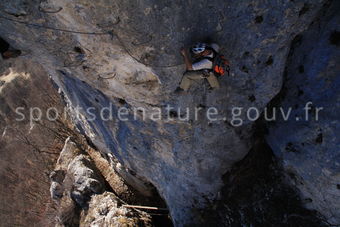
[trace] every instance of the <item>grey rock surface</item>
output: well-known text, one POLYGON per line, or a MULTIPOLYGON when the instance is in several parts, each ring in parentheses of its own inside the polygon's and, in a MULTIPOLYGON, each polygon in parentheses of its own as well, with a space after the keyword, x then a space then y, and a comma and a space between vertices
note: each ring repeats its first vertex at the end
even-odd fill
POLYGON ((92 194, 99 194, 104 192, 104 183, 102 178, 93 168, 93 164, 87 156, 83 155, 79 155, 71 162, 68 169, 68 173, 72 174, 74 181, 73 189, 71 193, 71 196, 80 206, 85 207, 88 200, 92 194))
POLYGON ((100 194, 104 192, 105 186, 104 180, 98 171, 88 156, 84 154, 77 148, 75 143, 68 138, 65 143, 64 147, 60 154, 55 170, 50 174, 51 184, 51 197, 60 200, 64 195, 69 196, 81 207, 87 207, 87 203, 90 199, 93 194, 100 194))
POLYGON ((288 59, 286 80, 277 105, 287 110, 292 107, 292 117, 285 121, 281 118, 270 125, 267 140, 274 152, 281 160, 293 184, 299 188, 306 202, 306 206, 319 211, 326 216, 328 222, 334 225, 340 224, 340 205, 339 201, 340 195, 340 142, 339 137, 340 133, 339 122, 340 96, 339 92, 340 86, 340 73, 339 69, 340 55, 339 49, 340 43, 340 18, 339 14, 340 6, 339 2, 334 2, 329 9, 321 12, 318 20, 310 26, 308 30, 300 35, 293 44, 290 57, 288 59), (310 108, 306 109, 307 104, 310 108))
POLYGON ((54 201, 58 211, 56 216, 57 226, 75 226, 79 224, 79 215, 80 209, 88 209, 88 203, 93 195, 103 193, 105 190, 105 183, 103 178, 95 167, 90 157, 84 154, 69 137, 65 142, 65 144, 61 152, 54 170, 50 175, 51 183, 50 189, 51 197, 54 201))
MULTIPOLYGON (((243 127, 233 127, 230 123, 232 119, 231 111, 233 107, 241 107, 245 110, 251 107, 256 107, 261 111, 280 90, 282 86, 284 69, 291 42, 295 36, 305 30, 324 6, 325 0, 287 1, 227 1, 215 0, 207 2, 202 0, 182 2, 183 1, 130 1, 48 0, 39 8, 40 1, 29 2, 17 0, 16 7, 24 3, 27 14, 16 17, 12 14, 2 13, 0 23, 0 32, 13 46, 26 52, 43 66, 56 82, 68 103, 68 107, 79 127, 102 152, 110 153, 124 166, 155 185, 169 207, 175 226, 182 226, 194 220, 193 208, 202 208, 216 198, 223 183, 221 179, 222 175, 228 171, 234 163, 242 159, 252 147, 252 121, 246 119, 245 112, 241 116, 243 120, 243 127), (184 70, 181 57, 178 52, 180 47, 208 37, 220 44, 223 52, 231 60, 233 77, 220 78, 221 89, 208 91, 204 81, 194 86, 186 97, 172 94, 180 80, 184 70), (215 107, 219 110, 219 121, 211 122, 201 113, 197 121, 184 122, 177 119, 157 121, 133 119, 132 113, 136 107, 145 107, 149 118, 153 107, 165 108, 168 103, 176 108, 215 107), (129 109, 129 121, 118 121, 115 116, 111 121, 100 120, 100 110, 104 107, 110 107, 116 117, 118 108, 123 106, 129 109), (93 113, 97 118, 93 121, 88 120, 92 115, 83 111, 89 107, 94 107, 93 113), (78 115, 76 107, 83 108, 78 115), (40 27, 30 25, 26 23, 40 25, 40 27)), ((4 7, 10 1, 1 1, 0 6, 4 7)), ((178 110, 174 115, 181 115, 178 110)))

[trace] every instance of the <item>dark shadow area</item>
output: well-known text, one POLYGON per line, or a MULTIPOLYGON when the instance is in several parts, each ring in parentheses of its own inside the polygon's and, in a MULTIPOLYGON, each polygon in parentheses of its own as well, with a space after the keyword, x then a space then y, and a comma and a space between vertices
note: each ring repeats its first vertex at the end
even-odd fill
POLYGON ((225 226, 238 226, 247 225, 256 227, 271 226, 306 226, 313 227, 328 226, 318 217, 318 213, 304 208, 304 201, 300 200, 298 192, 287 183, 283 172, 279 164, 276 160, 269 146, 265 143, 263 139, 259 138, 256 142, 254 147, 244 159, 235 165, 231 171, 224 176, 225 185, 222 191, 223 200, 219 201, 217 208, 219 219, 224 221, 225 226))
POLYGON ((305 3, 299 12, 299 17, 300 17, 309 11, 310 8, 308 4, 306 3, 305 3))
POLYGON ((244 159, 235 164, 231 170, 223 176, 224 186, 221 191, 221 199, 204 211, 200 211, 200 216, 205 223, 200 226, 223 226, 234 227, 245 226, 262 227, 271 226, 282 227, 286 226, 297 227, 317 227, 328 226, 317 212, 304 208, 304 203, 308 202, 300 199, 298 190, 288 183, 287 177, 296 177, 293 173, 285 175, 285 174, 280 164, 276 159, 272 151, 263 138, 266 132, 265 126, 259 121, 257 122, 255 136, 255 144, 251 150, 244 159))
POLYGON ((152 188, 152 192, 153 192, 151 197, 147 197, 142 195, 136 191, 137 190, 131 189, 134 191, 135 195, 133 199, 135 199, 134 204, 137 205, 155 207, 159 208, 161 209, 157 210, 139 209, 141 210, 148 213, 152 218, 153 223, 155 227, 171 227, 173 226, 172 222, 165 200, 161 197, 156 188, 150 182, 147 187, 152 188))
POLYGON ((21 52, 22 51, 11 48, 10 44, 5 40, 0 37, 0 52, 3 59, 13 58, 17 57, 21 55, 21 52))
POLYGON ((10 46, 9 43, 0 37, 0 53, 2 54, 8 50, 10 46))
POLYGON ((336 46, 339 47, 340 45, 340 32, 338 31, 333 31, 330 36, 329 40, 331 44, 336 46))
POLYGON ((273 63, 273 58, 274 57, 270 56, 269 57, 265 64, 268 66, 272 65, 273 63))
POLYGON ((262 23, 263 21, 263 16, 261 15, 257 16, 255 18, 255 23, 262 23))

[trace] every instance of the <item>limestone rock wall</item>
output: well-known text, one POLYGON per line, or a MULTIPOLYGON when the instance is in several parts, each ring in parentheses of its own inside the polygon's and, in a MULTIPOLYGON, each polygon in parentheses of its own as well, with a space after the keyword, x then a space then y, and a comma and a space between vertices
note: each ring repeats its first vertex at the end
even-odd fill
POLYGON ((297 37, 292 47, 291 54, 288 59, 286 81, 279 99, 279 105, 286 109, 291 107, 293 117, 286 121, 281 119, 269 125, 267 140, 274 152, 282 162, 293 184, 298 187, 301 191, 307 207, 321 212, 331 224, 336 225, 340 223, 339 214, 340 209, 338 201, 340 196, 340 183, 339 128, 339 105, 340 97, 338 92, 340 83, 339 66, 340 57, 339 52, 339 34, 340 29, 339 24, 340 18, 338 13, 340 5, 337 1, 326 10, 321 12, 316 22, 312 24, 308 30, 297 37), (310 102, 309 109, 305 106, 310 102))
POLYGON ((58 85, 63 94, 71 112, 76 118, 76 107, 86 108, 95 107, 96 121, 89 121, 89 114, 81 110, 80 119, 74 119, 81 131, 85 133, 100 150, 112 155, 112 159, 118 160, 121 164, 155 186, 168 205, 175 225, 181 226, 194 220, 193 208, 202 208, 215 199, 222 185, 221 176, 228 171, 234 163, 242 159, 252 147, 253 122, 246 119, 243 111, 243 127, 233 127, 230 123, 232 119, 231 112, 232 107, 256 107, 261 111, 276 94, 281 90, 286 62, 291 42, 296 35, 306 30, 321 9, 325 7, 326 0, 286 1, 223 1, 219 0, 207 1, 122 1, 57 0, 35 1, 16 0, 1 2, 2 12, 0 19, 0 34, 16 47, 41 64, 58 85), (223 52, 232 62, 232 76, 220 79, 221 89, 209 92, 204 81, 194 86, 187 96, 175 96, 173 92, 181 78, 183 70, 182 59, 178 52, 180 47, 196 41, 210 39, 220 44, 223 52), (220 110, 219 115, 220 121, 210 123, 202 113, 197 121, 182 122, 177 119, 169 121, 134 120, 131 114, 126 122, 119 121, 115 118, 109 121, 99 119, 100 109, 111 105, 114 115, 119 107, 127 107, 132 115, 133 108, 144 107, 149 115, 153 107, 165 108, 167 104, 180 108, 202 106, 207 108, 213 106, 220 110))

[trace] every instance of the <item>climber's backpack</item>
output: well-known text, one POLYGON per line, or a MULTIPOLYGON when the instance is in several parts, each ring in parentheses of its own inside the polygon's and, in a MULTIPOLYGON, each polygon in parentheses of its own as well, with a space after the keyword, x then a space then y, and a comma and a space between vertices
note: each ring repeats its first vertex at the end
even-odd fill
POLYGON ((210 47, 207 47, 214 52, 214 56, 213 58, 209 57, 204 57, 207 59, 213 62, 213 66, 212 70, 216 76, 221 76, 228 75, 229 77, 230 71, 230 62, 226 59, 224 55, 220 54, 210 47))
POLYGON ((215 75, 220 76, 228 75, 229 77, 230 71, 230 64, 228 60, 226 59, 224 55, 217 53, 215 53, 215 57, 213 59, 213 67, 212 69, 215 75))

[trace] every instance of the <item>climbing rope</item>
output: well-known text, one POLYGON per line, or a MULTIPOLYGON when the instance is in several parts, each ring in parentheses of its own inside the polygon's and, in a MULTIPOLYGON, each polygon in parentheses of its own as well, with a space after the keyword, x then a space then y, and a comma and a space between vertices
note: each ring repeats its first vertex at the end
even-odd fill
POLYGON ((40 12, 45 13, 57 13, 59 12, 64 8, 60 7, 59 8, 59 9, 53 11, 49 11, 45 9, 44 9, 40 6, 39 5, 38 9, 40 12))
POLYGON ((132 45, 137 46, 143 45, 152 41, 153 38, 152 35, 149 35, 149 36, 148 40, 138 43, 133 41, 134 42, 131 42, 132 45))
POLYGON ((2 15, 0 15, 0 18, 17 23, 26 25, 27 26, 39 28, 50 30, 61 31, 61 32, 72 33, 78 34, 95 35, 107 35, 110 33, 106 32, 92 32, 78 31, 70 30, 59 28, 52 27, 39 24, 31 23, 19 20, 6 17, 2 15))
POLYGON ((183 63, 179 63, 168 65, 154 65, 146 63, 136 57, 131 54, 129 50, 121 39, 117 34, 112 31, 113 36, 115 36, 123 48, 126 53, 132 58, 139 63, 144 65, 148 67, 159 68, 167 68, 176 67, 182 65, 183 65, 183 63))
MULTIPOLYGON (((31 23, 7 17, 0 14, 0 18, 5 20, 10 21, 17 23, 22 24, 29 27, 44 29, 58 31, 68 33, 80 34, 87 35, 111 35, 111 37, 116 37, 126 53, 132 58, 139 63, 144 65, 148 67, 159 68, 167 68, 176 67, 184 64, 182 63, 178 63, 167 65, 154 65, 146 63, 134 56, 126 46, 124 42, 121 39, 113 30, 109 31, 101 32, 94 32, 78 31, 65 29, 42 25, 41 24, 31 23)), ((119 21, 115 24, 118 24, 120 20, 117 20, 119 21)))

